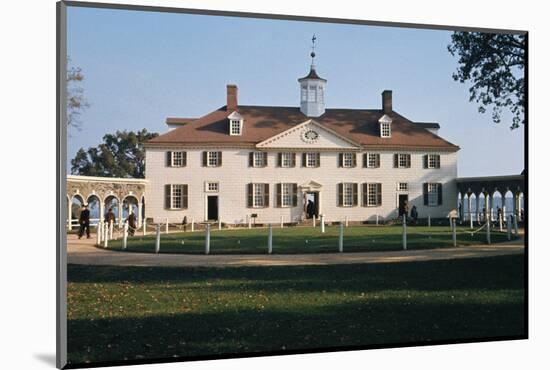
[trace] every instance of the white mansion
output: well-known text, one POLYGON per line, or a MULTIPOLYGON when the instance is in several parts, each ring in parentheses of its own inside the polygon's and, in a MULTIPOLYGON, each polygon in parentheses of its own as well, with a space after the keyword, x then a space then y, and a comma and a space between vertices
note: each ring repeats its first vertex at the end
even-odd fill
POLYGON ((407 201, 410 209, 415 204, 420 217, 445 217, 457 203, 457 146, 438 136, 439 124, 413 122, 393 111, 391 90, 382 92, 382 109, 325 109, 326 80, 319 77, 312 62, 309 74, 299 80, 301 95, 300 107, 238 105, 237 85, 227 85, 227 104, 199 118, 167 118, 170 131, 151 140, 146 144, 147 216, 158 222, 168 219, 175 223, 187 216, 188 221, 220 220, 229 224, 245 223, 253 213, 258 223, 295 222, 305 219, 307 202, 312 200, 315 215, 324 214, 327 221, 373 221, 378 216, 382 219, 398 217, 399 207, 407 201))

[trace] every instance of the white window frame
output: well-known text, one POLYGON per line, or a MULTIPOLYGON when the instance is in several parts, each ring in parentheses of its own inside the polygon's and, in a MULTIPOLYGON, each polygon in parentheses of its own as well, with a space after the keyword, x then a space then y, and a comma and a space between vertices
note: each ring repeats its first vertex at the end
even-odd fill
POLYGON ((308 86, 306 85, 302 85, 301 90, 301 101, 303 102, 307 102, 308 88, 308 86))
POLYGON ((409 184, 406 182, 398 182, 397 185, 397 190, 403 192, 408 192, 409 190, 409 184))
POLYGON ((218 151, 208 151, 207 154, 207 167, 218 167, 219 165, 219 160, 218 151))
POLYGON ((230 135, 234 135, 236 136, 241 135, 242 125, 242 120, 232 119, 230 121, 230 135))
POLYGON ((438 183, 428 183, 427 187, 428 193, 428 206, 432 207, 434 206, 438 206, 438 201, 439 195, 438 190, 439 188, 438 183))
POLYGON ((289 168, 292 167, 293 152, 282 152, 281 155, 281 167, 285 168, 289 168))
POLYGON ((381 122, 380 125, 380 134, 382 138, 387 138, 391 137, 391 123, 389 122, 381 122))
POLYGON ((205 184, 205 192, 216 193, 214 192, 219 192, 219 182, 217 181, 206 181, 205 184))
POLYGON ((342 190, 342 206, 347 207, 352 207, 353 205, 353 187, 354 183, 343 183, 342 190))
POLYGON ((253 208, 262 208, 266 205, 264 205, 264 200, 265 184, 261 183, 253 183, 253 208))
POLYGON ((293 205, 293 183, 281 183, 281 207, 292 207, 293 205))
POLYGON ((253 152, 253 167, 264 167, 264 156, 268 155, 267 154, 266 152, 253 152))
POLYGON ((367 153, 367 168, 377 168, 376 163, 379 162, 379 158, 380 154, 378 153, 367 153), (372 164, 371 162, 372 160, 372 164))
POLYGON ((344 152, 342 158, 342 167, 347 168, 352 168, 353 166, 353 157, 354 153, 346 152, 344 152))
POLYGON ((382 205, 377 203, 378 199, 378 183, 367 183, 367 206, 372 207, 379 206, 382 205))
POLYGON ((306 167, 309 168, 313 168, 318 166, 317 159, 317 153, 315 152, 306 152, 306 167))
POLYGON ((183 167, 183 158, 184 152, 180 151, 173 151, 171 154, 171 167, 183 167))
POLYGON ((436 169, 437 167, 436 165, 438 161, 437 162, 437 157, 439 157, 439 163, 440 161, 440 156, 437 154, 428 154, 427 167, 427 168, 432 169, 436 169))
POLYGON ((410 168, 408 167, 407 166, 407 162, 411 163, 412 159, 409 153, 398 153, 398 168, 410 168), (409 160, 406 159, 409 158, 409 160))
POLYGON ((183 209, 183 191, 184 185, 182 184, 171 184, 170 187, 170 194, 171 200, 170 209, 176 210, 179 209, 183 209))

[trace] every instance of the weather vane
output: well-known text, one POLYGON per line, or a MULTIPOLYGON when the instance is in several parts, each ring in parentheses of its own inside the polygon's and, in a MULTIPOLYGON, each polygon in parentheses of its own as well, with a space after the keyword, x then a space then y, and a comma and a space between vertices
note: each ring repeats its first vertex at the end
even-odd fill
POLYGON ((314 60, 315 54, 316 56, 314 49, 315 51, 315 42, 317 38, 316 38, 315 34, 314 34, 311 40, 312 40, 312 51, 310 55, 311 55, 312 59, 312 65, 314 60))

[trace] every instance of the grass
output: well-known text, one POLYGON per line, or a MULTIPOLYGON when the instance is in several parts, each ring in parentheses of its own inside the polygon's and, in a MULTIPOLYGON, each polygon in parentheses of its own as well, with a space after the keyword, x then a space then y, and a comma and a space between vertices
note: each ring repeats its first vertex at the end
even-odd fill
POLYGON ((438 341, 525 335, 524 316, 524 284, 523 255, 410 263, 350 265, 222 268, 123 267, 68 265, 68 355, 70 363, 201 356, 266 351, 304 350, 344 346, 357 346, 438 341))
MULTIPOLYGON (((309 227, 273 228, 273 254, 322 253, 338 252, 338 246, 339 226, 328 226, 325 233, 321 234, 319 227, 315 228, 309 227)), ((386 251, 402 249, 402 226, 358 226, 344 228, 344 252, 386 251)), ((211 230, 210 254, 265 254, 267 250, 267 229, 211 230)), ((425 249, 447 247, 452 247, 452 235, 449 226, 435 226, 429 227, 417 226, 408 228, 407 245, 409 249, 425 249)), ((161 234, 161 244, 160 253, 179 253, 200 254, 204 253, 205 231, 167 234, 161 234)), ((144 237, 137 235, 128 239, 127 251, 136 252, 155 253, 155 235, 150 234, 144 237)), ((483 230, 472 235, 468 227, 457 227, 457 245, 461 246, 486 243, 486 236, 483 230)), ((506 233, 492 231, 492 242, 498 243, 506 240, 506 233)), ((122 240, 116 240, 109 243, 109 248, 122 251, 122 240)))

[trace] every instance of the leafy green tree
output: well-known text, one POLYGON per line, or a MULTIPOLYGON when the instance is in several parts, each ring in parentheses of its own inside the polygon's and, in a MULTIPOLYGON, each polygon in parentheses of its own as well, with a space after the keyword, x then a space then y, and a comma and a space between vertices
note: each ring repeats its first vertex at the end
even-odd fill
POLYGON ((157 133, 150 133, 145 129, 136 132, 130 131, 118 131, 114 134, 106 134, 103 138, 103 142, 96 147, 91 147, 86 150, 83 147, 78 150, 75 156, 71 161, 71 173, 77 175, 109 177, 136 178, 144 178, 145 164, 145 152, 143 145, 145 142, 157 136, 157 133))
POLYGON ((452 76, 454 80, 463 83, 469 80, 472 84, 469 90, 470 94, 470 101, 474 101, 479 104, 478 110, 482 113, 486 112, 487 107, 492 106, 492 118, 495 123, 501 123, 503 110, 508 109, 512 115, 511 129, 517 128, 524 123, 524 111, 525 105, 524 90, 525 84, 524 77, 526 40, 525 35, 503 34, 495 34, 479 32, 454 32, 451 38, 451 42, 448 46, 448 51, 459 58, 457 71, 452 76))
MULTIPOLYGON (((81 124, 80 117, 81 113, 90 106, 84 95, 84 90, 80 83, 84 80, 84 76, 80 67, 68 66, 66 79, 67 85, 67 123, 69 127, 79 129, 81 124)), ((70 64, 70 58, 68 58, 68 65, 70 64)))

